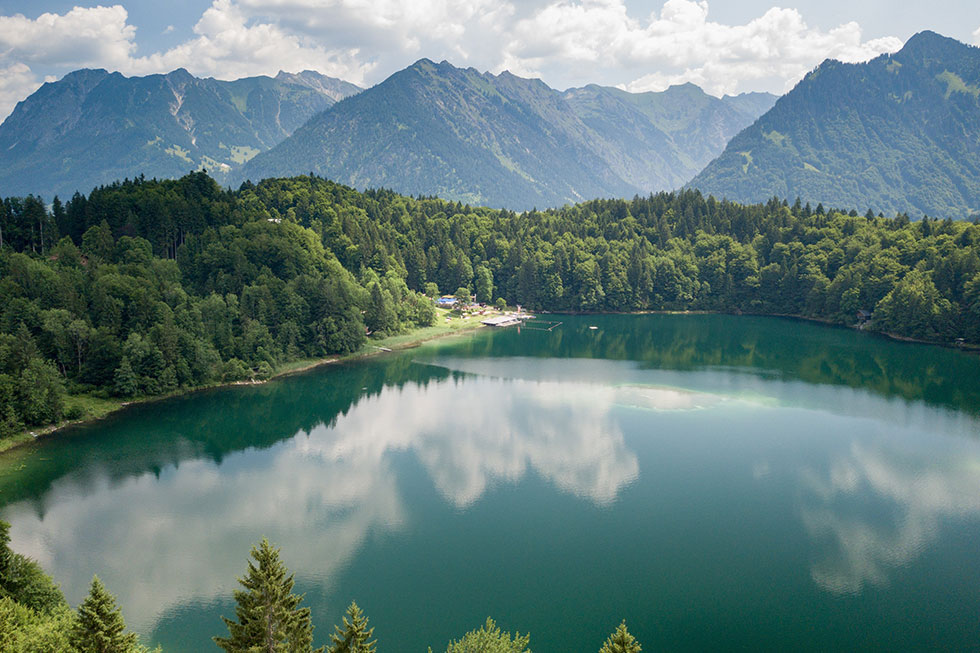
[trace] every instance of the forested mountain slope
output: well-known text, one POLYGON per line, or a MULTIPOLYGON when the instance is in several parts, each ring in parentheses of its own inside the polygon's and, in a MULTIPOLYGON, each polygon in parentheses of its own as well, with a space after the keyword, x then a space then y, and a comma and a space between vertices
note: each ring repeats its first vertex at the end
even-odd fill
POLYGON ((707 194, 745 202, 766 201, 769 197, 800 197, 805 201, 886 213, 907 212, 914 217, 924 215, 963 218, 980 213, 980 49, 930 32, 922 32, 912 37, 900 51, 859 65, 828 60, 814 70, 760 119, 733 138, 723 153, 688 184, 707 194))
POLYGON ((721 151, 728 139, 764 111, 771 95, 717 99, 692 86, 674 87, 662 93, 630 94, 617 89, 594 86, 558 92, 539 80, 523 79, 507 72, 495 75, 423 59, 365 92, 340 103, 315 117, 280 145, 248 162, 238 177, 252 180, 312 172, 360 188, 385 187, 412 194, 435 195, 453 200, 519 210, 560 205, 602 196, 626 197, 679 186, 721 151))
POLYGON ((165 75, 129 77, 101 70, 76 70, 59 81, 46 84, 20 104, 0 127, 0 195, 41 195, 49 201, 55 193, 66 199, 76 191, 87 193, 95 186, 142 174, 148 177, 177 177, 203 166, 220 178, 233 167, 280 142, 313 115, 358 90, 357 86, 310 71, 295 74, 279 73, 275 78, 257 77, 228 81, 195 78, 182 68, 165 75))
POLYGON ((363 193, 314 176, 271 180, 226 192, 202 172, 178 180, 134 181, 112 185, 48 209, 34 197, 5 199, 0 206, 0 397, 2 435, 54 421, 78 408, 65 403, 65 392, 126 397, 164 393, 214 382, 266 377, 287 361, 353 351, 365 343, 365 329, 387 335, 433 322, 433 303, 421 295, 473 290, 481 302, 500 297, 539 311, 705 310, 810 316, 842 324, 856 324, 859 310, 871 312, 870 328, 927 340, 980 342, 980 225, 962 221, 890 219, 790 206, 776 200, 754 206, 720 202, 690 190, 625 200, 596 200, 555 210, 516 213, 378 191, 363 193))

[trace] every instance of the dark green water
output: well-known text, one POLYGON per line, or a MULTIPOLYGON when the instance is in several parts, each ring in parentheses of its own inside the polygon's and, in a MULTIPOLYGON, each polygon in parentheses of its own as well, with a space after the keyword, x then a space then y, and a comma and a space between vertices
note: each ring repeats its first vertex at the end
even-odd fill
POLYGON ((129 624, 168 651, 211 650, 209 638, 224 631, 219 615, 233 615, 232 594, 251 545, 264 535, 277 544, 311 606, 321 644, 352 598, 370 615, 382 652, 437 650, 492 614, 505 629, 531 632, 535 652, 595 651, 623 617, 647 650, 790 649, 976 650, 980 644, 980 359, 941 348, 897 343, 859 333, 787 320, 720 316, 607 316, 566 318, 556 331, 491 330, 361 362, 331 366, 262 386, 224 389, 139 407, 0 458, 0 516, 12 523, 13 546, 39 559, 76 605, 96 572, 119 598, 129 624))

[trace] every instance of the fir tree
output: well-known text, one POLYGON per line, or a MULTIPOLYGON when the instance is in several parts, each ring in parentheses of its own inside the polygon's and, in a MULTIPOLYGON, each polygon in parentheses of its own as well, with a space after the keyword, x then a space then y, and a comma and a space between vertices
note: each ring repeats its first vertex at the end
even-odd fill
POLYGON ((374 628, 367 628, 368 619, 356 603, 352 602, 347 611, 347 616, 343 617, 343 629, 339 626, 335 626, 336 633, 331 636, 332 643, 327 653, 376 653, 376 640, 370 641, 374 628))
POLYGON ((82 653, 126 653, 136 648, 138 644, 138 636, 134 633, 124 633, 125 625, 120 609, 116 607, 114 598, 106 589, 97 576, 94 576, 89 594, 79 607, 72 631, 72 641, 76 649, 82 653))
MULTIPOLYGON (((237 622, 221 617, 231 633, 227 638, 213 637, 218 646, 230 653, 252 652, 277 653, 306 653, 312 651, 313 631, 309 608, 298 608, 304 596, 291 593, 294 583, 293 576, 280 561, 279 552, 264 537, 258 548, 252 547, 251 556, 255 562, 249 561, 247 575, 238 581, 245 589, 235 591, 237 622)), ((323 646, 316 652, 323 653, 323 646)))
POLYGON ((608 637, 598 653, 640 653, 641 649, 641 645, 636 640, 628 631, 624 620, 617 628, 615 632, 608 637))
POLYGON ((509 632, 502 632, 493 620, 488 618, 484 626, 477 630, 468 632, 461 639, 449 642, 446 653, 531 653, 527 647, 530 639, 529 633, 522 636, 516 632, 513 637, 509 632))

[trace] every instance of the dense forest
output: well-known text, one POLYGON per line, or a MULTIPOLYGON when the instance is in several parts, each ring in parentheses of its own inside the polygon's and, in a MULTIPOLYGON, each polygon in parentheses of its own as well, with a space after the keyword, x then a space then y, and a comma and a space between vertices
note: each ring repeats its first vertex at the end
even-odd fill
POLYGON ((970 222, 859 214, 773 199, 757 206, 725 202, 690 191, 619 200, 597 200, 552 210, 520 213, 472 207, 433 198, 411 198, 384 190, 360 192, 314 176, 247 182, 237 191, 224 190, 202 171, 177 180, 128 180, 47 205, 36 197, 3 199, 0 211, 0 437, 78 414, 66 395, 150 396, 218 382, 266 378, 288 361, 356 351, 370 334, 392 334, 433 323, 436 313, 428 294, 472 292, 481 303, 500 299, 538 311, 594 312, 609 311, 692 310, 798 315, 936 342, 980 342, 980 226, 970 222))
MULTIPOLYGON (((11 653, 149 653, 135 632, 127 632, 124 617, 113 596, 97 576, 93 577, 89 594, 73 612, 59 589, 36 561, 10 549, 9 524, 0 519, 0 650, 11 653)), ((238 581, 242 588, 234 592, 236 619, 222 618, 229 637, 213 636, 216 646, 230 653, 262 651, 287 651, 291 653, 377 653, 377 640, 373 638, 374 627, 355 601, 351 603, 343 620, 329 636, 330 644, 313 649, 314 633, 310 608, 300 607, 304 597, 293 592, 293 577, 280 558, 280 551, 264 539, 252 549, 246 572, 238 581)), ((445 653, 529 653, 530 635, 504 633, 489 617, 483 626, 449 642, 445 653)), ((628 631, 624 620, 606 640, 598 653, 639 653, 641 646, 628 631)))

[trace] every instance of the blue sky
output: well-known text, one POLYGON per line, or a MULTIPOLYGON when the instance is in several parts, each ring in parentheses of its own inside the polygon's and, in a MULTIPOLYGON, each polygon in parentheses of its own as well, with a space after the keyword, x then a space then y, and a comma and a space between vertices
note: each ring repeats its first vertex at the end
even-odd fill
POLYGON ((80 67, 101 67, 131 75, 157 73, 184 66, 194 74, 228 79, 309 68, 368 87, 422 57, 495 72, 507 69, 519 75, 539 77, 558 89, 594 82, 636 91, 660 90, 671 84, 691 81, 717 95, 755 90, 783 93, 826 57, 858 62, 897 49, 914 33, 928 28, 969 43, 980 43, 980 8, 975 0, 939 0, 929 3, 900 3, 882 0, 801 0, 781 6, 766 0, 375 0, 126 0, 95 2, 0 0, 0 118, 41 84, 80 67))

